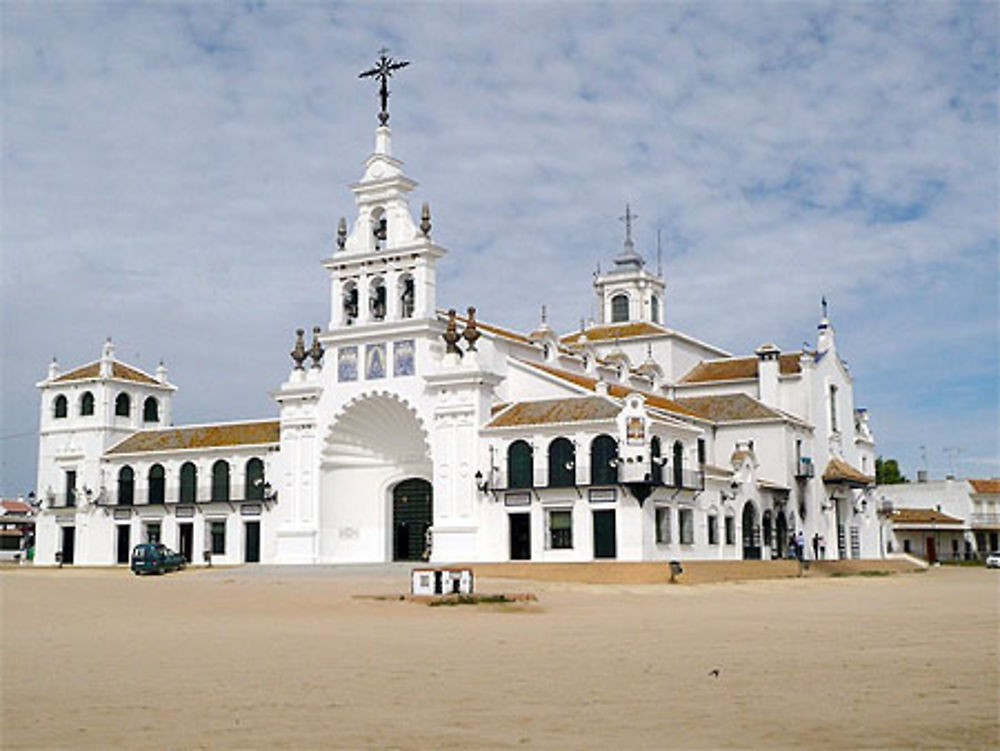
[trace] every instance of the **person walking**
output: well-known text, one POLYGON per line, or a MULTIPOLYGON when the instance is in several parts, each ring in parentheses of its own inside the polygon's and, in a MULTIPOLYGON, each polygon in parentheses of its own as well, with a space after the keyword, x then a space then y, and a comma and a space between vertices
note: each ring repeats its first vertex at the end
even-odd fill
POLYGON ((801 561, 804 557, 804 548, 805 542, 804 537, 804 533, 800 530, 796 536, 796 548, 797 556, 801 561))
POLYGON ((820 542, 821 539, 819 533, 816 533, 812 539, 813 555, 814 560, 819 560, 820 542))

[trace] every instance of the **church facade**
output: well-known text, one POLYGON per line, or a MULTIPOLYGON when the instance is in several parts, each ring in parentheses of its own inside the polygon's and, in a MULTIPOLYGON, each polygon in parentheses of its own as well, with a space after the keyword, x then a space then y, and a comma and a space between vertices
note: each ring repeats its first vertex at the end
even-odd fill
POLYGON ((741 357, 666 326, 665 282, 634 249, 628 208, 625 241, 611 268, 594 279, 598 319, 560 336, 544 320, 528 334, 477 320, 473 307, 459 312, 438 308, 435 274, 447 251, 433 242, 428 204, 414 215, 409 196, 416 186, 393 153, 386 113, 354 193, 354 218, 340 220, 335 247, 323 265, 329 278, 329 322, 311 333, 298 332, 288 379, 273 392, 278 416, 270 420, 175 427, 170 424, 174 387, 162 367, 151 375, 118 360, 109 341, 95 362, 62 372, 54 362, 42 382, 38 490, 43 505, 36 524, 36 564, 121 565, 136 542, 161 541, 197 563, 327 564, 419 560, 435 562, 738 559, 790 557, 792 539, 805 540, 806 558, 854 558, 883 556, 882 530, 873 495, 874 443, 866 412, 854 405, 852 375, 838 354, 834 330, 824 308, 814 346, 788 352, 768 343, 741 357))

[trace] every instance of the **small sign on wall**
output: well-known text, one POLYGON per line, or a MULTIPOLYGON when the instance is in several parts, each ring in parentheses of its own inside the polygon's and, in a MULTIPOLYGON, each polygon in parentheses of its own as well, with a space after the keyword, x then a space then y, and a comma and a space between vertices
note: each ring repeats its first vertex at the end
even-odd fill
POLYGON ((519 492, 515 493, 506 493, 504 497, 505 506, 530 506, 531 502, 531 495, 527 492, 519 492))
POLYGON ((612 503, 616 501, 616 488, 607 488, 593 489, 593 488, 589 490, 589 501, 592 503, 612 503))
POLYGON ((176 516, 179 518, 193 518, 195 514, 195 506, 178 506, 176 510, 176 516))
POLYGON ((132 514, 132 509, 115 509, 112 517, 116 520, 127 520, 131 518, 132 514))
POLYGON ((261 514, 262 508, 260 504, 244 504, 241 508, 241 516, 258 516, 261 514))

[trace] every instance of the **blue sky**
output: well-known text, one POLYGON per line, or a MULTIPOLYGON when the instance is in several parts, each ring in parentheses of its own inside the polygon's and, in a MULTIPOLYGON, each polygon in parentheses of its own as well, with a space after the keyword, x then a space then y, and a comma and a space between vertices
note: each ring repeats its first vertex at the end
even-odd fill
POLYGON ((931 474, 1000 475, 998 436, 998 8, 994 3, 607 3, 426 4, 3 2, 2 139, 0 493, 33 490, 40 381, 53 354, 65 368, 93 360, 110 334, 122 359, 150 370, 163 358, 179 391, 174 404, 175 423, 273 416, 269 392, 286 377, 293 329, 327 321, 328 291, 320 260, 331 252, 337 218, 354 214, 348 184, 358 178, 371 147, 377 102, 374 84, 357 78, 384 45, 413 64, 392 81, 393 147, 434 212, 434 238, 451 251, 440 267, 439 303, 459 307, 475 304, 487 320, 530 331, 546 303, 553 326, 566 331, 591 312, 591 271, 620 251, 624 202, 637 211, 636 247, 653 258, 658 228, 663 239, 668 325, 742 354, 769 340, 791 350, 814 338, 821 294, 828 296, 840 350, 853 370, 858 404, 870 408, 881 454, 899 458, 910 476, 926 462, 931 474))

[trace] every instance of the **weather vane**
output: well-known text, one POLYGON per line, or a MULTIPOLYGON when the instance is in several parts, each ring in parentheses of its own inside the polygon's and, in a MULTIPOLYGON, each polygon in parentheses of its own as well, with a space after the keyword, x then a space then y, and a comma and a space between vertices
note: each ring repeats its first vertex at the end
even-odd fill
POLYGON ((380 52, 380 59, 373 68, 360 74, 358 78, 371 77, 378 78, 381 83, 380 87, 381 109, 378 118, 381 125, 386 126, 389 120, 388 105, 388 98, 389 94, 388 81, 393 72, 409 65, 409 61, 395 61, 387 55, 389 49, 383 48, 380 52))
POLYGON ((626 207, 626 213, 618 219, 625 222, 626 234, 625 245, 628 250, 631 250, 634 246, 632 238, 632 220, 633 220, 639 217, 631 212, 630 206, 627 202, 626 207))

